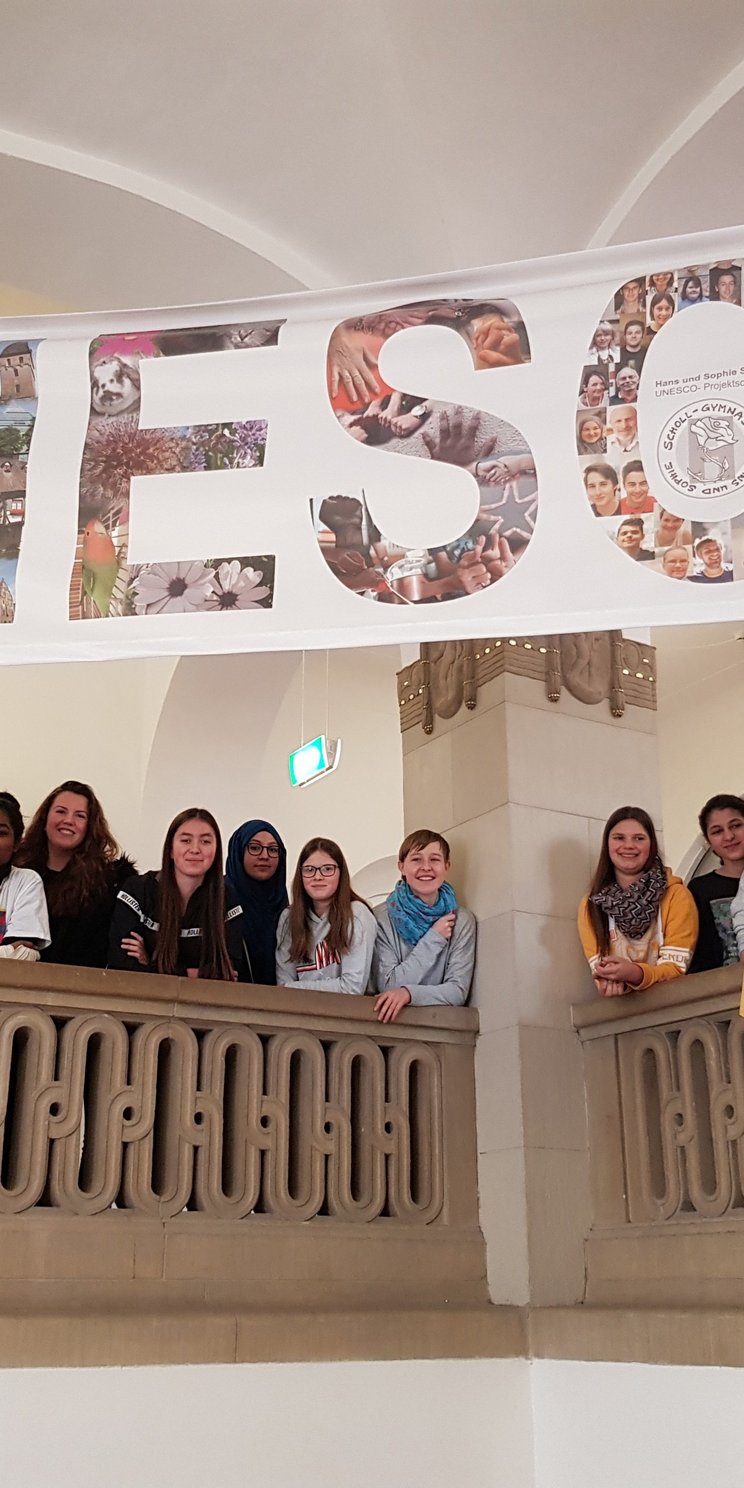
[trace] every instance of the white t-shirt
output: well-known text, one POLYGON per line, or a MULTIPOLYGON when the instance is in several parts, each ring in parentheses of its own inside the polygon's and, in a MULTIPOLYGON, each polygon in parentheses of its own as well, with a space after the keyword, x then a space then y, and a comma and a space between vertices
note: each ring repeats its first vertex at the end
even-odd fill
POLYGON ((43 884, 39 875, 31 869, 11 867, 10 872, 0 883, 0 945, 5 939, 34 941, 40 950, 50 945, 50 935, 47 906, 43 884))

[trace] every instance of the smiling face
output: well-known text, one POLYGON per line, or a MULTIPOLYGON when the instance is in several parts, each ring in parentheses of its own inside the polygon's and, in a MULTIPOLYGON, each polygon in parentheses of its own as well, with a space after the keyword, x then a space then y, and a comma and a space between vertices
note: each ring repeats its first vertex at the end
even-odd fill
POLYGON ((632 321, 626 325, 624 333, 624 344, 627 351, 634 352, 640 350, 643 341, 644 333, 644 328, 642 323, 638 321, 632 321))
POLYGON ((610 411, 609 418, 610 429, 616 439, 626 445, 635 441, 637 434, 637 414, 636 409, 631 407, 626 408, 620 407, 610 411))
POLYGON ((662 569, 666 575, 676 579, 684 579, 688 577, 690 562, 689 555, 685 547, 672 547, 666 551, 662 559, 662 569))
POLYGON ((651 839, 641 823, 631 818, 619 821, 609 834, 608 849, 610 860, 617 873, 631 879, 641 874, 646 868, 651 847, 651 839))
POLYGON ((315 913, 322 916, 326 913, 338 889, 340 873, 340 869, 326 851, 319 849, 312 852, 304 861, 301 871, 305 891, 312 902, 315 913))
POLYGON ((246 875, 256 881, 264 882, 272 878, 277 870, 279 862, 279 847, 275 837, 270 832, 262 830, 255 833, 246 846, 243 857, 243 865, 246 875))
POLYGON ((668 539, 676 535, 683 525, 684 519, 674 514, 663 509, 660 509, 658 527, 658 532, 661 537, 668 539))
POLYGON ((706 838, 710 846, 718 855, 724 868, 730 866, 738 871, 744 863, 744 816, 739 812, 729 808, 712 811, 707 819, 706 838))
POLYGON ((638 309, 640 303, 642 292, 642 283, 638 280, 632 280, 625 283, 622 287, 622 301, 623 309, 638 309))
POLYGON ((412 849, 398 864, 400 873, 411 891, 430 906, 435 903, 449 867, 449 862, 444 853, 440 843, 435 842, 424 847, 412 849))
POLYGON ((587 407, 598 407, 605 401, 607 392, 606 385, 603 379, 596 374, 592 374, 587 380, 584 391, 585 400, 587 407))
POLYGON ((643 471, 629 471, 624 478, 624 487, 627 506, 634 511, 642 511, 648 500, 649 488, 646 476, 643 471))
POLYGON ((49 847, 57 853, 72 854, 84 841, 87 833, 89 816, 89 807, 87 799, 83 796, 69 791, 62 791, 54 799, 47 815, 46 834, 49 847))
POLYGON ((636 554, 640 549, 643 536, 643 527, 632 521, 621 523, 616 536, 617 545, 629 553, 636 554))
POLYGON ((736 302, 736 281, 735 276, 731 273, 726 272, 719 275, 718 282, 718 296, 720 301, 731 303, 736 302))
POLYGON ((602 439, 604 431, 602 423, 597 418, 587 418, 582 423, 580 429, 580 434, 581 438, 585 444, 593 444, 598 443, 602 439))
POLYGON ((639 384, 639 376, 635 369, 630 367, 623 367, 618 373, 616 379, 616 392, 619 399, 623 402, 630 403, 636 400, 639 384))
POLYGON ((720 545, 715 539, 709 539, 698 543, 695 552, 702 562, 706 571, 718 572, 722 570, 722 550, 720 545))
POLYGON ((201 881, 214 863, 217 847, 215 834, 210 824, 197 818, 188 818, 176 831, 171 846, 171 856, 177 878, 201 881))
POLYGON ((609 476, 602 474, 599 470, 593 469, 587 473, 585 482, 587 494, 591 503, 601 515, 612 515, 617 507, 617 483, 612 481, 609 476))
POLYGON ((653 322, 656 327, 660 328, 670 320, 674 312, 674 306, 667 298, 663 298, 655 307, 653 313, 653 322))
POLYGON ((611 346, 613 339, 613 333, 612 328, 607 322, 601 322, 596 329, 593 339, 594 346, 599 350, 605 351, 611 346))

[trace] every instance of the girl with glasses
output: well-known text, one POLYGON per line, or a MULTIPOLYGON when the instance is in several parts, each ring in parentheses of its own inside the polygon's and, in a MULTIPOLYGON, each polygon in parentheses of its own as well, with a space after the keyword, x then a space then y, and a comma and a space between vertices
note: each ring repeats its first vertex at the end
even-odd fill
POLYGON ((210 812, 202 808, 190 808, 180 813, 171 823, 166 834, 160 871, 130 877, 119 892, 112 921, 109 948, 109 968, 229 981, 236 978, 242 955, 242 910, 230 885, 225 885, 222 873, 222 846, 218 824, 210 812))
POLYGON ((340 847, 330 839, 314 838, 305 845, 300 853, 292 884, 290 907, 283 913, 279 922, 276 955, 276 981, 280 986, 363 995, 368 987, 377 924, 367 904, 352 890, 348 868, 340 847))
POLYGON ((276 829, 264 819, 253 819, 246 822, 233 833, 229 841, 226 865, 226 880, 232 887, 243 909, 242 929, 244 957, 241 978, 255 984, 272 985, 276 983, 275 955, 278 922, 288 903, 286 883, 286 848, 276 829))

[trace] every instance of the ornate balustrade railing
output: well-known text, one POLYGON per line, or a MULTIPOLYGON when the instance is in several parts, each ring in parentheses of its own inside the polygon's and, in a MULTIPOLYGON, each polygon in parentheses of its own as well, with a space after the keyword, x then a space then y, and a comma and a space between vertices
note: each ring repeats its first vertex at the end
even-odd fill
POLYGON ((734 967, 681 979, 641 994, 575 1006, 573 1019, 583 1041, 594 1223, 587 1242, 588 1299, 598 1301, 744 1302, 744 1268, 740 1262, 744 1237, 744 1020, 739 1015, 742 969, 734 967))
POLYGON ((373 1021, 371 1000, 157 977, 4 963, 0 973, 0 1284, 11 1277, 146 1277, 183 1282, 234 1280, 258 1300, 312 1299, 332 1286, 337 1299, 479 1300, 485 1295, 483 1247, 478 1229, 473 1053, 477 1016, 468 1010, 418 1009, 390 1028, 373 1021))

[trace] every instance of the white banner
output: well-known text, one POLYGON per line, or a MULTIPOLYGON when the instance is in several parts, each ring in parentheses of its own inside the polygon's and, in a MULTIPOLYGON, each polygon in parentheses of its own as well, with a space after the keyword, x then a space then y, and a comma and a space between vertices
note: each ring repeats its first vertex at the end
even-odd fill
POLYGON ((233 305, 9 321, 0 328, 0 661, 13 662, 341 646, 744 618, 744 228, 701 235, 407 282, 233 305))

